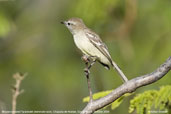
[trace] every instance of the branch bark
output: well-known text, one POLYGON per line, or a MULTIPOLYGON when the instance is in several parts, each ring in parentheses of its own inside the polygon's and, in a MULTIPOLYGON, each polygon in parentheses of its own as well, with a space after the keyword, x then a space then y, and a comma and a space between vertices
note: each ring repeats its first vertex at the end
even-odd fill
POLYGON ((17 102, 17 98, 20 94, 24 92, 24 90, 20 90, 20 85, 23 79, 25 78, 26 74, 22 75, 19 73, 17 73, 13 75, 13 77, 16 81, 15 85, 13 86, 12 93, 12 114, 16 114, 16 108, 17 102))
POLYGON ((91 101, 93 102, 88 103, 86 107, 82 110, 81 114, 91 114, 100 109, 110 104, 126 93, 131 93, 135 91, 136 89, 146 85, 148 85, 155 82, 160 79, 168 73, 171 69, 171 57, 169 57, 163 64, 154 71, 151 73, 141 76, 135 78, 130 80, 114 90, 109 94, 106 96, 96 100, 91 101))

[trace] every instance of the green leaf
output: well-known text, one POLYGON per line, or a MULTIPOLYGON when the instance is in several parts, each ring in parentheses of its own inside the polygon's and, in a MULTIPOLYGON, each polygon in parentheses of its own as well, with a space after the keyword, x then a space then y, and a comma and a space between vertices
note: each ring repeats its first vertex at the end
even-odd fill
MULTIPOLYGON (((98 99, 107 95, 113 91, 111 90, 106 90, 108 91, 104 91, 93 94, 93 99, 95 99, 93 100, 98 99)), ((89 96, 84 98, 83 97, 83 102, 89 102, 89 96)))
POLYGON ((130 101, 129 112, 130 113, 131 113, 136 110, 137 114, 150 114, 151 109, 154 109, 152 108, 159 110, 167 110, 167 106, 168 108, 171 104, 171 85, 166 85, 168 86, 162 86, 159 91, 155 90, 144 91, 146 92, 139 94, 138 94, 130 101))
POLYGON ((125 94, 119 98, 111 104, 111 109, 113 110, 120 106, 120 105, 123 101, 124 98, 133 94, 128 93, 126 94, 125 94))

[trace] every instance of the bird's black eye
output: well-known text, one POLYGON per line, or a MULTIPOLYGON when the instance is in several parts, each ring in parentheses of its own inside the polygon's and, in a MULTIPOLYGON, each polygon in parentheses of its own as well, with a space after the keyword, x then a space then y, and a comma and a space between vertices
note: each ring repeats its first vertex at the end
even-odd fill
POLYGON ((71 23, 68 23, 68 25, 71 25, 71 23))

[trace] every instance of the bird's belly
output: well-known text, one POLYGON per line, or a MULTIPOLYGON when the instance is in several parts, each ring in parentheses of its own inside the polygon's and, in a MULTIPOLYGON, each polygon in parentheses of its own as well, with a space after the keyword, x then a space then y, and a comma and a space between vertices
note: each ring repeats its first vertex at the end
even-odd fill
POLYGON ((81 36, 74 36, 74 41, 77 47, 85 54, 89 56, 93 56, 97 57, 97 59, 103 63, 108 64, 109 66, 110 63, 108 59, 106 58, 108 57, 106 57, 92 44, 87 37, 83 36, 79 37, 81 36))

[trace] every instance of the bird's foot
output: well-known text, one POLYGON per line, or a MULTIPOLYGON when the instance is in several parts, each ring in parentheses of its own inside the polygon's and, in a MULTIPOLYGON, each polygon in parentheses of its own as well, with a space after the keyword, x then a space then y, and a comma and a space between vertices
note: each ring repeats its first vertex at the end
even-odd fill
POLYGON ((90 61, 89 56, 85 55, 84 54, 81 58, 85 63, 89 63, 90 61))

